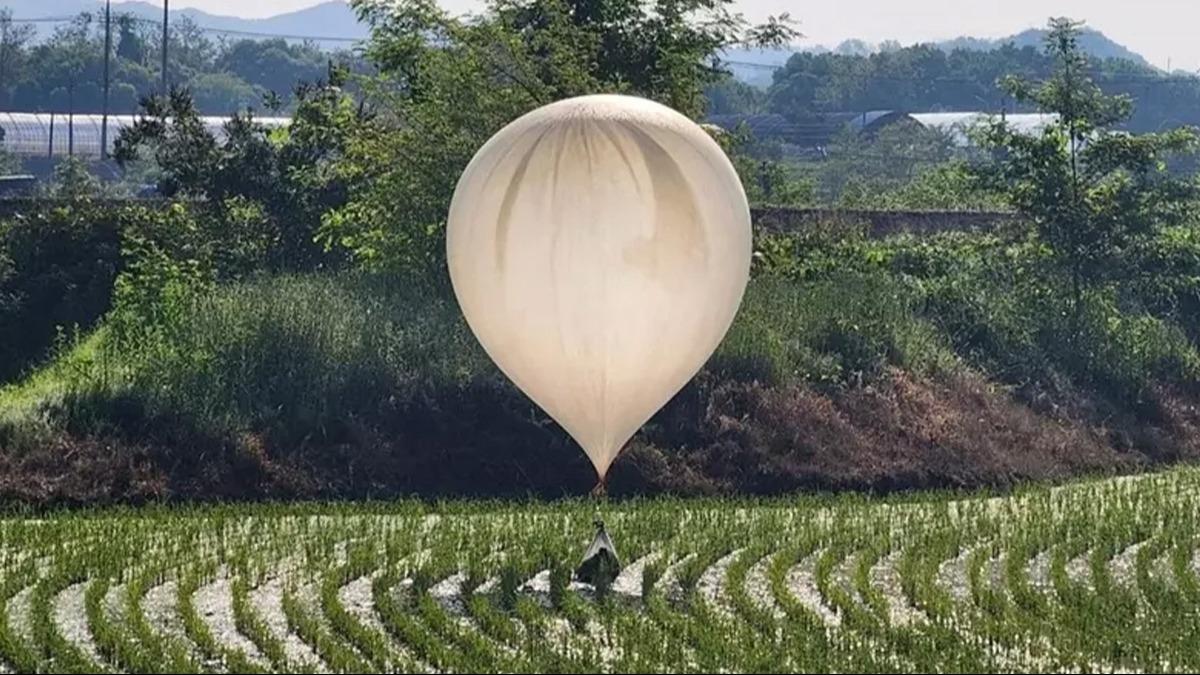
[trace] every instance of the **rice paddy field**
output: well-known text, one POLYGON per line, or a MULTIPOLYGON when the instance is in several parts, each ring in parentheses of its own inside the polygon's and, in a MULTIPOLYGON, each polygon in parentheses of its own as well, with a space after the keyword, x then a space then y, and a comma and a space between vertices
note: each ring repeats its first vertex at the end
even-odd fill
POLYGON ((1200 469, 1184 468, 1165 473, 1028 490, 1005 496, 922 495, 890 500, 847 497, 734 502, 653 500, 644 502, 539 504, 481 503, 198 507, 100 511, 33 518, 13 516, 0 522, 0 672, 306 672, 991 671, 1196 671, 1200 666, 1200 469), (610 588, 595 588, 571 581, 571 569, 590 539, 596 514, 605 518, 626 567, 610 588))

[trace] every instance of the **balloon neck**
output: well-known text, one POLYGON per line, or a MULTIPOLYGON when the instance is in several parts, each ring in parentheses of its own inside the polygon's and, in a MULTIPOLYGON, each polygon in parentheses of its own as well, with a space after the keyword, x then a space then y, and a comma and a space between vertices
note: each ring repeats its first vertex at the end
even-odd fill
POLYGON ((598 499, 603 499, 607 498, 607 476, 602 476, 591 491, 591 497, 598 499))

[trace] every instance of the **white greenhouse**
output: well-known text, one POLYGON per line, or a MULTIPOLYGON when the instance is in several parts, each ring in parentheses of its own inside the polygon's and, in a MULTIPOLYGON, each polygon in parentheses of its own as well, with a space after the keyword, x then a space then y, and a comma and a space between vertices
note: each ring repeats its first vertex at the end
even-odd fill
MULTIPOLYGON (((83 114, 19 113, 0 112, 0 146, 9 153, 23 158, 42 157, 64 157, 72 155, 86 159, 99 159, 102 155, 101 151, 103 116, 96 114, 83 114)), ((119 130, 131 126, 138 117, 133 115, 109 115, 107 121, 107 154, 111 156, 119 130)), ((230 117, 201 117, 205 125, 220 141, 224 136, 224 126, 230 117)), ((284 117, 256 117, 255 121, 272 128, 287 125, 291 119, 284 117)))
POLYGON ((970 132, 981 125, 993 120, 1003 119, 1014 132, 1027 135, 1037 135, 1049 126, 1058 122, 1058 116, 1054 114, 1034 113, 1024 113, 1000 115, 976 112, 943 112, 939 113, 910 113, 909 117, 925 127, 938 130, 949 135, 958 146, 963 147, 971 144, 970 132))

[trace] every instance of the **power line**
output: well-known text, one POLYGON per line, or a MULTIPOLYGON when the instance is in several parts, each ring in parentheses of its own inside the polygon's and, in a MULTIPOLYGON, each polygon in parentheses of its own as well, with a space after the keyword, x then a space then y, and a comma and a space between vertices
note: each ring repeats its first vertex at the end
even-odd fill
POLYGON ((103 116, 101 130, 101 159, 107 159, 108 122, 111 80, 110 75, 110 65, 112 49, 111 0, 106 0, 105 7, 105 37, 103 83, 103 116))
POLYGON ((351 43, 360 42, 363 38, 357 38, 334 36, 297 35, 259 32, 230 29, 223 29, 199 27, 204 32, 239 36, 304 40, 322 42, 334 42, 351 43))
POLYGON ((169 4, 168 0, 164 0, 163 12, 162 29, 161 60, 162 58, 161 75, 161 95, 166 98, 170 92, 168 84, 168 62, 169 46, 170 42, 169 37, 169 4))
POLYGON ((27 18, 12 18, 7 21, 11 23, 69 23, 75 21, 80 15, 74 15, 76 16, 62 17, 49 17, 27 18))

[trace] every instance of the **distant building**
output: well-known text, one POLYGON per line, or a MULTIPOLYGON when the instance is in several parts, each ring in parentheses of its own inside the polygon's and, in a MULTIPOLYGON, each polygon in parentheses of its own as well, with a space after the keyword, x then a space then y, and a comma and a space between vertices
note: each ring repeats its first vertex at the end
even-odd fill
MULTIPOLYGON (((9 153, 21 158, 58 158, 73 156, 86 160, 101 160, 102 116, 91 114, 12 113, 0 112, 0 146, 9 153)), ((120 130, 131 126, 138 117, 133 115, 108 115, 107 155, 111 155, 120 130)), ((230 117, 202 117, 203 124, 219 140, 224 138, 224 126, 230 117)), ((289 117, 255 117, 256 121, 268 127, 284 126, 291 122, 289 117)))
POLYGON ((992 119, 1002 119, 1015 131, 1022 134, 1037 134, 1058 121, 1058 116, 1054 114, 1013 114, 999 115, 977 112, 951 112, 947 113, 912 113, 907 117, 928 128, 938 130, 948 135, 959 147, 965 147, 971 144, 969 134, 970 130, 992 119))
POLYGON ((18 175, 0 175, 0 198, 8 198, 25 196, 29 194, 33 191, 36 184, 36 176, 25 174, 18 175))
POLYGON ((731 132, 743 128, 756 139, 764 141, 777 141, 805 149, 815 149, 827 147, 836 136, 848 128, 860 134, 870 134, 905 117, 904 113, 893 111, 869 111, 860 113, 820 113, 793 120, 776 113, 754 114, 731 114, 710 116, 705 121, 731 132))
MULTIPOLYGON (((730 114, 709 116, 706 122, 731 132, 743 128, 757 140, 768 142, 778 142, 798 148, 803 153, 820 155, 838 135, 847 131, 871 137, 883 128, 896 124, 914 124, 946 133, 957 145, 964 147, 970 144, 969 131, 972 127, 999 116, 981 112, 913 113, 881 110, 855 113, 847 112, 820 113, 793 120, 779 114, 730 114)), ((1057 116, 1046 114, 1009 114, 1003 117, 1014 129, 1024 133, 1036 133, 1057 120, 1057 116)))

